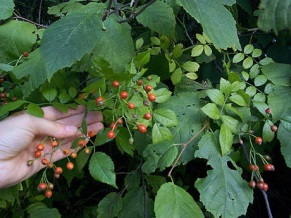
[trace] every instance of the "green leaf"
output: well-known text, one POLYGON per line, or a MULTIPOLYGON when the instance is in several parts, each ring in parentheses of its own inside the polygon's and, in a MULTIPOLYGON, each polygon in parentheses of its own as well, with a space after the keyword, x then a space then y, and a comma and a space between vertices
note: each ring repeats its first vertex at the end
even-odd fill
POLYGON ((253 59, 251 57, 247 57, 243 62, 243 64, 242 64, 244 68, 244 69, 248 69, 252 67, 253 65, 253 59))
POLYGON ((271 129, 271 127, 273 124, 271 120, 266 120, 263 127, 262 134, 263 142, 271 142, 273 139, 275 134, 271 129))
POLYGON ((81 59, 85 54, 91 52, 94 48, 96 42, 100 40, 100 33, 102 28, 101 21, 96 14, 78 13, 72 13, 74 14, 69 14, 61 19, 51 24, 45 31, 41 42, 40 51, 43 56, 44 61, 46 68, 48 72, 48 79, 51 79, 51 77, 54 73, 63 68, 72 66, 76 61, 81 59))
POLYGON ((257 93, 257 89, 253 86, 250 86, 246 88, 246 94, 247 94, 251 97, 252 97, 257 93))
POLYGON ((252 53, 252 57, 255 58, 260 57, 262 54, 262 50, 255 48, 252 53))
POLYGON ((122 209, 117 217, 120 218, 147 217, 154 217, 154 205, 153 201, 149 197, 147 191, 146 193, 143 187, 137 187, 128 191, 124 197, 122 203, 122 209))
POLYGON ((156 96, 155 102, 158 103, 163 103, 167 101, 170 97, 172 93, 172 92, 165 88, 162 88, 158 89, 153 92, 156 96))
POLYGON ((153 144, 149 144, 146 148, 143 153, 145 160, 144 164, 142 166, 142 171, 145 173, 149 174, 153 172, 158 168, 162 171, 167 167, 171 166, 171 165, 174 161, 178 153, 178 150, 177 146, 172 142, 174 141, 170 141, 166 140, 168 141, 162 141, 161 143, 153 144))
POLYGON ((30 103, 27 108, 27 110, 28 114, 38 117, 42 117, 44 116, 44 112, 40 106, 36 104, 32 103, 30 103))
POLYGON ((252 79, 256 77, 260 72, 259 64, 254 64, 250 69, 250 78, 252 79))
POLYGON ((0 108, 0 115, 4 115, 11 111, 13 111, 17 109, 23 105, 24 104, 28 102, 24 100, 16 100, 18 101, 10 102, 7 104, 2 105, 0 108))
POLYGON ((291 74, 290 76, 291 69, 291 65, 289 64, 276 63, 272 63, 262 67, 262 72, 267 78, 269 80, 276 85, 285 86, 291 86, 291 74))
POLYGON ((206 92, 206 93, 211 100, 216 104, 221 106, 224 105, 225 99, 223 94, 220 90, 216 89, 208 89, 206 92))
MULTIPOLYGON (((9 63, 13 61, 15 64, 15 60, 16 60, 22 55, 24 51, 31 52, 32 48, 36 41, 37 37, 35 33, 33 32, 37 31, 37 28, 33 25, 27 22, 20 21, 16 20, 10 20, 4 24, 0 25, 0 63, 9 63)), ((2 15, 0 11, 0 16, 2 15)), ((28 60, 30 57, 29 55, 28 60)))
POLYGON ((120 195, 114 192, 112 192, 108 194, 99 202, 97 210, 98 214, 98 218, 112 218, 117 217, 122 208, 122 199, 120 195))
POLYGON ((15 185, 7 188, 1 189, 0 190, 0 199, 4 200, 10 203, 12 203, 19 199, 19 193, 20 187, 19 185, 15 185))
POLYGON ((171 76, 171 80, 174 85, 175 85, 181 81, 183 73, 182 75, 182 71, 181 68, 177 68, 173 73, 171 76))
POLYGON ((14 68, 14 67, 8 64, 6 64, 0 63, 0 70, 5 71, 3 72, 8 72, 13 70, 14 68))
POLYGON ((246 106, 247 104, 242 96, 238 94, 234 93, 233 92, 229 98, 230 100, 240 106, 246 106))
POLYGON ((236 23, 230 12, 226 9, 220 1, 216 0, 207 0, 203 1, 197 0, 178 0, 178 2, 185 10, 188 13, 202 25, 205 35, 209 37, 209 39, 213 42, 214 46, 224 49, 230 48, 234 48, 241 49, 237 34, 236 23))
POLYGON ((238 53, 236 54, 235 54, 232 61, 233 63, 237 63, 241 62, 244 58, 245 57, 243 53, 238 53))
POLYGON ((129 140, 130 136, 127 129, 125 128, 118 128, 119 132, 116 137, 116 144, 118 148, 121 152, 123 154, 124 152, 132 156, 134 155, 134 146, 129 144, 129 140))
POLYGON ((233 135, 229 128, 223 123, 221 126, 219 136, 219 142, 221 147, 221 151, 223 156, 228 154, 231 150, 233 142, 233 135))
POLYGON ((152 139, 154 144, 160 143, 161 142, 165 140, 173 140, 173 136, 170 130, 166 127, 160 125, 156 123, 155 123, 152 129, 152 139))
POLYGON ((161 124, 166 127, 172 127, 178 125, 178 120, 176 114, 171 110, 164 108, 158 108, 153 111, 153 117, 156 121, 157 122, 161 124))
POLYGON ((92 146, 90 146, 89 148, 88 146, 90 153, 88 154, 87 152, 86 154, 83 148, 82 150, 78 152, 78 155, 76 159, 76 166, 78 167, 76 167, 79 173, 83 172, 82 171, 82 170, 87 163, 89 159, 90 155, 90 154, 92 151, 92 146))
POLYGON ((243 51, 245 55, 246 54, 251 54, 253 52, 254 48, 255 47, 251 44, 249 44, 245 46, 243 51))
POLYGON ((162 185, 158 192, 155 200, 154 205, 155 214, 157 218, 165 218, 163 217, 172 218, 182 217, 185 218, 203 218, 204 216, 200 208, 194 200, 191 195, 182 188, 178 186, 173 183, 169 182, 162 185))
POLYGON ((258 27, 262 30, 266 32, 270 32, 272 29, 278 36, 278 32, 282 30, 287 29, 291 30, 291 25, 290 27, 291 20, 291 16, 290 12, 291 4, 290 0, 264 0, 260 1, 259 9, 258 27))
POLYGON ((212 119, 219 119, 220 117, 220 112, 216 104, 212 103, 208 103, 200 109, 208 116, 212 119))
POLYGON ((195 73, 186 73, 185 76, 190 79, 192 80, 196 80, 198 77, 199 76, 195 73))
POLYGON ((226 128, 227 127, 232 133, 236 134, 238 131, 238 124, 239 124, 238 120, 230 116, 224 115, 222 115, 221 118, 222 121, 226 128))
POLYGON ((198 45, 194 46, 191 52, 191 56, 193 57, 197 57, 201 55, 204 49, 204 46, 202 45, 198 45))
POLYGON ((172 57, 175 59, 180 57, 183 53, 183 44, 181 43, 176 44, 174 46, 173 53, 172 57))
POLYGON ((242 179, 241 175, 242 171, 230 157, 221 155, 218 143, 217 145, 219 135, 217 130, 214 134, 209 132, 204 135, 198 145, 200 149, 195 152, 195 157, 202 158, 208 160, 207 164, 211 166, 213 170, 208 170, 206 178, 199 179, 195 182, 195 186, 200 194, 200 200, 208 211, 212 213, 214 217, 239 217, 242 215, 246 214, 248 206, 253 200, 253 190, 249 188, 248 183, 242 179), (232 164, 235 170, 229 168, 228 163, 232 164))
POLYGON ((255 86, 258 86, 256 87, 264 85, 267 81, 267 79, 265 75, 257 75, 259 76, 255 77, 254 82, 255 86))
MULTIPOLYGON (((136 18, 138 22, 156 32, 160 34, 168 36, 174 39, 176 38, 175 33, 175 24, 176 26, 175 16, 173 12, 173 10, 167 3, 160 1, 156 1, 148 7, 136 18)), ((137 9, 138 10, 140 10, 142 6, 137 9)))
POLYGON ((209 45, 204 45, 204 51, 207 56, 210 56, 212 54, 212 50, 209 45))
POLYGON ((114 171, 114 164, 111 159, 107 154, 101 152, 97 152, 92 155, 92 156, 89 163, 89 169, 91 176, 97 181, 101 181, 99 182, 105 183, 114 187, 117 188, 116 183, 116 177, 114 171))
POLYGON ((41 92, 45 99, 49 101, 50 102, 54 100, 56 98, 57 94, 57 90, 54 88, 48 88, 50 87, 43 89, 42 88, 41 92))
POLYGON ((287 167, 291 168, 291 143, 290 136, 291 132, 290 129, 285 128, 285 126, 283 125, 279 125, 277 135, 279 140, 281 144, 280 148, 281 150, 281 152, 285 160, 287 167))
POLYGON ((144 39, 142 38, 140 38, 136 40, 135 46, 138 51, 141 47, 142 47, 144 43, 144 39))
POLYGON ((37 203, 32 204, 31 203, 27 209, 27 211, 31 218, 32 217, 43 217, 43 214, 46 214, 46 216, 54 218, 61 218, 61 215, 57 209, 58 208, 48 208, 45 204, 41 202, 37 202, 37 203))
POLYGON ((231 93, 233 88, 232 89, 232 84, 227 80, 226 80, 223 78, 221 78, 220 81, 220 89, 225 95, 226 96, 227 96, 231 93))
POLYGON ((268 57, 266 57, 262 59, 259 61, 259 65, 260 64, 264 66, 267 65, 271 63, 274 63, 273 59, 268 57))
POLYGON ((198 71, 198 70, 200 66, 197 62, 187 61, 189 62, 184 63, 182 66, 183 69, 189 72, 194 72, 198 71))
POLYGON ((154 175, 153 175, 150 174, 145 177, 147 184, 148 185, 151 187, 153 192, 156 193, 160 189, 161 185, 162 185, 167 182, 166 178, 162 176, 154 175))
POLYGON ((15 4, 14 6, 14 4, 13 0, 5 0, 1 2, 0 9, 0 20, 4 20, 12 16, 15 4))
MULTIPOLYGON (((204 45, 205 43, 206 45, 206 41, 205 36, 198 33, 196 33, 196 37, 198 41, 204 45)), ((203 52, 203 49, 202 50, 203 52)))

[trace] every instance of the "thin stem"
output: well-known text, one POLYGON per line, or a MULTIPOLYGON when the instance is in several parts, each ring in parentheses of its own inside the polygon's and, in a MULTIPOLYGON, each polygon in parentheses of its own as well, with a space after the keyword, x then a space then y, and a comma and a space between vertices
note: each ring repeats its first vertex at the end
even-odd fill
POLYGON ((41 10, 42 4, 42 0, 40 0, 40 4, 38 14, 38 23, 40 23, 41 17, 41 10))
POLYGON ((46 28, 47 26, 48 25, 44 25, 34 22, 22 17, 15 14, 17 16, 11 17, 15 19, 20 19, 35 25, 37 26, 46 28))

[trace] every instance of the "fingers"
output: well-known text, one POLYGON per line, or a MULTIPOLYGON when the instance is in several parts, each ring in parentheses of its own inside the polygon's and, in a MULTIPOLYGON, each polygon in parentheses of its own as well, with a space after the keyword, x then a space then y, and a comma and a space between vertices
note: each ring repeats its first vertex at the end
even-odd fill
POLYGON ((84 106, 79 105, 76 109, 69 108, 67 112, 65 113, 62 112, 58 109, 52 106, 44 107, 42 108, 44 112, 44 119, 53 120, 57 120, 68 117, 79 114, 83 114, 85 111, 86 110, 84 106))
MULTIPOLYGON (((75 115, 56 120, 56 122, 66 124, 74 125, 79 127, 81 126, 84 115, 85 114, 79 114, 75 115)), ((103 118, 102 113, 97 111, 91 111, 93 112, 89 112, 86 117, 86 124, 89 125, 98 122, 102 122, 103 118)))

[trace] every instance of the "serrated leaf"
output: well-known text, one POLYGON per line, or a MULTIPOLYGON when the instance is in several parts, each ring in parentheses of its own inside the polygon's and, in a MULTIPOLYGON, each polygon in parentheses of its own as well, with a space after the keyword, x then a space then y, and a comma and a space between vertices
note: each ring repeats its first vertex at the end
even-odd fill
POLYGON ((198 77, 199 76, 195 73, 186 73, 185 76, 190 79, 192 80, 196 80, 198 77))
POLYGON ((252 79, 256 77, 260 72, 260 69, 258 64, 254 64, 250 69, 250 78, 252 79))
POLYGON ((209 45, 204 45, 204 51, 207 56, 210 56, 212 54, 212 50, 209 45))
POLYGON ((44 116, 44 112, 40 106, 36 104, 32 103, 30 103, 27 107, 27 113, 34 116, 38 117, 42 117, 44 116))
POLYGON ((265 75, 257 75, 259 76, 255 77, 254 81, 254 85, 258 87, 259 86, 260 86, 264 85, 267 81, 267 79, 265 75))
POLYGON ((118 193, 112 192, 108 194, 99 202, 97 210, 98 216, 98 218, 112 218, 117 217, 118 213, 121 211, 122 207, 122 200, 121 196, 118 193))
POLYGON ((198 179, 195 183, 195 186, 200 194, 200 200, 208 211, 212 213, 214 217, 239 217, 244 214, 246 214, 248 206, 253 200, 253 191, 248 187, 248 183, 242 179, 241 175, 242 171, 230 157, 226 156, 221 156, 219 148, 220 146, 217 144, 219 135, 217 130, 215 133, 207 133, 203 136, 198 145, 200 149, 195 152, 195 157, 203 158, 208 160, 207 164, 211 166, 213 169, 208 171, 206 177, 202 179, 198 179), (234 166, 235 170, 228 167, 229 161, 234 166), (213 184, 217 184, 214 187, 213 184))
POLYGON ((262 134, 263 142, 271 142, 273 139, 275 134, 271 129, 271 127, 273 124, 271 120, 266 120, 263 127, 262 134))
POLYGON ((206 44, 206 41, 204 36, 198 33, 196 33, 196 37, 199 42, 203 44, 206 44))
POLYGON ((238 124, 239 124, 238 120, 230 116, 226 115, 222 115, 221 118, 222 121, 226 128, 227 127, 232 133, 236 134, 238 131, 238 124))
POLYGON ((242 71, 242 75, 244 80, 247 81, 249 80, 249 76, 250 77, 248 72, 244 71, 242 71))
POLYGON ((171 96, 172 92, 165 88, 159 88, 161 89, 156 89, 154 92, 154 93, 156 96, 155 102, 158 103, 162 103, 167 101, 171 96))
POLYGON ((169 129, 166 127, 164 127, 156 123, 155 123, 152 129, 152 139, 154 144, 160 143, 161 142, 165 140, 173 140, 173 136, 169 129))
POLYGON ((255 48, 252 53, 252 57, 255 58, 260 57, 262 54, 262 50, 255 48))
MULTIPOLYGON (((168 36, 174 39, 175 39, 175 24, 176 26, 175 16, 173 10, 169 5, 164 2, 160 1, 156 1, 148 7, 136 18, 138 22, 156 32, 160 34, 168 36)), ((140 11, 141 8, 136 9, 140 11)))
POLYGON ((221 78, 220 81, 220 89, 225 95, 226 96, 227 96, 231 93, 233 88, 232 89, 232 84, 227 80, 226 80, 223 78, 221 78))
POLYGON ((173 183, 169 182, 162 185, 158 192, 155 200, 154 205, 155 214, 157 218, 164 218, 162 217, 175 218, 179 217, 188 218, 203 218, 204 216, 200 208, 194 200, 191 195, 182 188, 178 186, 173 183))
POLYGON ((208 103, 200 109, 208 116, 212 119, 219 119, 220 117, 220 112, 216 104, 212 103, 208 103))
POLYGON ((89 159, 90 155, 92 151, 92 146, 87 147, 89 150, 90 151, 89 154, 87 152, 86 154, 83 148, 82 150, 78 152, 78 155, 76 159, 76 167, 79 173, 83 172, 82 171, 82 170, 87 163, 89 159))
POLYGON ((153 117, 156 121, 157 122, 161 124, 166 127, 172 127, 178 125, 178 120, 176 114, 172 111, 168 109, 164 108, 158 108, 153 111, 153 117))
POLYGON ((8 64, 6 64, 0 63, 0 70, 5 71, 3 72, 7 72, 12 71, 14 67, 8 64))
POLYGON ((251 44, 249 44, 245 46, 243 51, 245 55, 246 54, 251 54, 253 52, 254 48, 255 47, 251 44))
POLYGON ((232 133, 228 127, 223 123, 221 126, 219 134, 219 141, 221 148, 221 152, 223 156, 228 154, 231 150, 233 142, 233 137, 234 137, 232 133))
POLYGON ((197 57, 201 55, 204 49, 203 45, 197 45, 195 46, 194 46, 191 52, 191 56, 193 57, 197 57))
POLYGON ((242 64, 244 68, 244 69, 248 69, 252 67, 253 65, 253 59, 251 57, 247 57, 243 62, 243 64, 242 64))
POLYGON ((32 217, 42 217, 44 213, 46 216, 56 218, 61 218, 61 215, 57 209, 58 208, 48 208, 45 204, 41 202, 37 202, 37 203, 32 204, 31 203, 27 209, 27 211, 31 218, 32 217))
POLYGON ((184 63, 182 66, 183 69, 189 72, 194 72, 198 71, 198 70, 200 66, 197 62, 187 61, 189 62, 184 63))
POLYGON ((183 53, 183 44, 181 43, 177 44, 174 46, 172 57, 175 59, 180 57, 183 53))
POLYGON ((182 77, 182 72, 181 68, 177 68, 173 73, 171 76, 171 80, 174 85, 175 85, 181 81, 182 77))
POLYGON ((236 54, 235 54, 232 60, 233 63, 237 63, 241 62, 244 58, 245 57, 243 53, 238 53, 236 54))
POLYGON ((45 31, 41 42, 40 51, 43 56, 44 61, 46 68, 48 72, 48 79, 50 79, 53 74, 64 67, 68 67, 74 64, 76 61, 81 59, 85 54, 91 52, 94 48, 98 38, 100 41, 100 34, 102 27, 101 21, 96 14, 78 13, 72 13, 74 14, 69 14, 61 19, 51 24, 45 31))
POLYGON ((229 98, 230 100, 240 106, 246 106, 247 104, 244 99, 243 97, 238 94, 234 93, 232 93, 232 94, 229 98))
POLYGON ((124 152, 132 156, 134 155, 134 146, 132 145, 130 145, 129 140, 130 136, 127 129, 125 128, 119 128, 119 134, 117 134, 116 139, 116 144, 118 148, 121 152, 121 153, 125 153, 124 152))
POLYGON ((0 7, 0 20, 3 20, 8 18, 13 15, 14 5, 15 7, 13 0, 4 0, 6 1, 2 1, 0 7))
POLYGON ((287 166, 287 167, 291 168, 291 142, 290 137, 291 131, 286 128, 282 125, 279 125, 277 135, 281 145, 280 147, 282 155, 283 155, 285 162, 287 166))
POLYGON ((147 182, 147 186, 148 184, 152 189, 152 190, 155 194, 160 189, 161 185, 162 185, 167 182, 166 178, 162 176, 148 174, 145 178, 147 182))
POLYGON ((259 5, 260 11, 259 9, 258 27, 262 30, 266 32, 270 32, 272 29, 278 36, 278 32, 282 30, 287 29, 291 30, 291 26, 290 25, 291 21, 291 17, 290 10, 291 4, 290 0, 262 0, 259 5))
POLYGON ((171 165, 174 161, 175 160, 178 153, 178 149, 176 145, 172 142, 174 141, 170 141, 166 140, 168 141, 163 141, 159 143, 155 144, 151 144, 147 146, 143 153, 145 160, 144 164, 142 166, 142 171, 145 173, 149 174, 153 172, 158 168, 162 171, 167 167, 171 166, 171 165))
POLYGON ((11 111, 13 111, 17 109, 27 102, 26 100, 19 100, 11 102, 10 102, 7 104, 2 105, 0 108, 0 115, 4 115, 11 111))
POLYGON ((267 65, 271 63, 274 63, 273 59, 268 57, 266 57, 262 59, 259 61, 259 65, 260 64, 264 66, 267 65))
POLYGON ((54 88, 44 88, 46 89, 42 89, 41 92, 45 99, 50 102, 54 100, 56 98, 57 94, 57 90, 54 88))
POLYGON ((201 24, 204 32, 207 37, 213 42, 214 46, 220 48, 225 49, 233 47, 239 49, 241 49, 237 34, 236 23, 230 12, 226 9, 220 1, 207 0, 203 1, 195 0, 178 0, 178 2, 185 10, 189 14, 201 24))
POLYGON ((105 183, 114 187, 117 188, 116 183, 116 177, 114 171, 114 164, 111 159, 107 154, 100 152, 95 152, 91 157, 89 164, 89 171, 91 175, 96 181, 101 181, 99 182, 105 183))
POLYGON ((224 105, 225 101, 224 95, 223 94, 220 90, 216 89, 208 89, 206 92, 207 96, 216 104, 221 106, 224 105))
POLYGON ((276 63, 272 63, 262 67, 262 72, 267 78, 269 80, 276 85, 285 86, 291 86, 291 76, 290 74, 291 70, 291 66, 290 64, 276 63))

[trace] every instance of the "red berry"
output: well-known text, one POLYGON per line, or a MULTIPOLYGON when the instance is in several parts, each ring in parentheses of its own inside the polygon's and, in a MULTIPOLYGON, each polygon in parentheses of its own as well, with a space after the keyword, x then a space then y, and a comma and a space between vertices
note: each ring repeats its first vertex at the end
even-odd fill
POLYGON ((123 119, 121 118, 120 118, 117 120, 117 124, 120 125, 124 124, 123 123, 123 119))
POLYGON ((264 183, 265 182, 258 182, 256 185, 256 187, 260 189, 261 191, 263 189, 264 183))
POLYGON ((144 88, 144 89, 146 92, 150 92, 152 90, 152 86, 150 85, 146 85, 144 88))
POLYGON ((66 166, 68 170, 72 170, 74 168, 74 164, 72 162, 68 162, 66 165, 66 166))
POLYGON ((49 189, 48 188, 45 192, 45 196, 46 198, 50 198, 52 195, 52 191, 49 189))
POLYGON ((47 168, 53 168, 54 164, 51 162, 49 162, 47 166, 49 167, 47 168))
POLYGON ((128 92, 127 91, 123 91, 120 93, 120 97, 123 99, 126 99, 128 96, 128 92))
POLYGON ((37 145, 36 148, 38 151, 43 151, 45 147, 43 143, 41 143, 37 145))
POLYGON ((35 151, 34 155, 36 159, 37 158, 41 157, 41 151, 35 151))
POLYGON ((272 112, 271 108, 267 108, 265 111, 266 114, 271 114, 272 112))
POLYGON ((63 154, 66 155, 70 154, 69 153, 69 149, 67 148, 66 148, 63 150, 63 154))
POLYGON ((115 80, 112 82, 112 86, 115 87, 119 87, 120 84, 119 81, 115 80))
POLYGON ((269 190, 267 189, 269 188, 267 183, 263 183, 263 185, 262 189, 265 191, 269 190))
POLYGON ((265 164, 264 166, 264 170, 267 171, 274 171, 275 169, 274 165, 272 164, 265 164))
POLYGON ((256 187, 256 182, 254 181, 250 181, 249 183, 249 187, 253 189, 256 187))
POLYGON ((139 132, 144 133, 147 131, 147 127, 143 124, 139 124, 137 127, 139 132))
POLYGON ((78 97, 78 99, 82 100, 86 97, 82 94, 79 94, 78 97))
POLYGON ((115 122, 111 122, 110 127, 111 130, 116 130, 117 128, 117 126, 115 122))
POLYGON ((110 139, 113 139, 115 136, 115 134, 113 130, 111 130, 107 133, 107 137, 110 139))
POLYGON ((41 191, 46 189, 47 187, 46 183, 42 183, 44 182, 40 183, 38 186, 38 190, 41 191))
POLYGON ((29 55, 29 53, 27 52, 23 52, 23 57, 28 57, 29 55))
POLYGON ((85 148, 84 152, 87 154, 91 153, 90 152, 90 150, 87 146, 87 148, 85 148))
POLYGON ((89 137, 91 138, 95 136, 97 134, 93 131, 89 131, 88 134, 89 137))
POLYGON ((151 102, 155 101, 156 97, 155 94, 148 94, 148 98, 151 102))
POLYGON ((273 132, 277 132, 278 128, 276 125, 272 125, 271 128, 272 133, 273 132))
POLYGON ((58 146, 58 142, 56 140, 52 140, 51 143, 52 148, 53 147, 57 147, 58 146))
POLYGON ((148 112, 144 114, 143 118, 147 120, 150 120, 152 118, 152 114, 148 112))
POLYGON ((129 110, 130 109, 134 109, 135 107, 134 103, 133 102, 129 102, 128 105, 129 110))
POLYGON ((60 167, 56 167, 55 170, 55 174, 61 174, 63 171, 64 170, 60 167))
POLYGON ((96 100, 97 107, 98 106, 102 106, 104 103, 104 98, 101 96, 99 96, 96 100))
POLYGON ((254 164, 250 164, 249 167, 250 170, 253 171, 255 170, 255 165, 254 164))
POLYGON ((76 152, 72 152, 70 155, 71 158, 76 158, 77 157, 77 153, 76 152))
POLYGON ((262 143, 262 138, 260 137, 256 137, 255 139, 255 143, 259 145, 263 144, 262 143))
POLYGON ((43 158, 42 157, 41 162, 43 165, 48 165, 49 161, 45 158, 43 158))
POLYGON ((4 92, 3 91, 0 95, 1 98, 5 99, 7 96, 8 95, 4 92))
POLYGON ((78 142, 78 146, 81 148, 82 148, 86 145, 86 141, 84 139, 80 139, 78 142))
POLYGON ((144 84, 143 83, 142 79, 139 79, 139 81, 138 79, 136 83, 138 83, 136 84, 140 86, 144 84))

